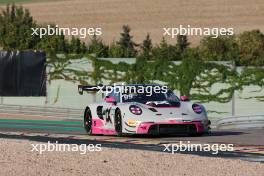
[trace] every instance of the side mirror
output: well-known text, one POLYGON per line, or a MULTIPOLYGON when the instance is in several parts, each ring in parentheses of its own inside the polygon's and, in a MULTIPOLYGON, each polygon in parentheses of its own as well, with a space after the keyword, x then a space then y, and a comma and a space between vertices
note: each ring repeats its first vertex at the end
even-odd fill
POLYGON ((116 101, 114 97, 106 97, 105 100, 106 103, 112 103, 116 104, 116 101))
POLYGON ((183 101, 190 101, 188 96, 180 96, 180 100, 183 101))

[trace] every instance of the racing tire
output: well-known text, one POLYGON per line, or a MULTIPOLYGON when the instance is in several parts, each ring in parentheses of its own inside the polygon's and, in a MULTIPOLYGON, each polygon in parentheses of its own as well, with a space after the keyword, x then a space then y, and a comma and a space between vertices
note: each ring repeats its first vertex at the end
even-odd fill
POLYGON ((84 117, 84 128, 87 133, 87 134, 92 135, 92 117, 90 108, 87 107, 85 110, 84 117))
POLYGON ((115 130, 117 134, 117 136, 122 136, 123 132, 122 134, 122 117, 120 109, 116 109, 115 113, 114 122, 115 130))

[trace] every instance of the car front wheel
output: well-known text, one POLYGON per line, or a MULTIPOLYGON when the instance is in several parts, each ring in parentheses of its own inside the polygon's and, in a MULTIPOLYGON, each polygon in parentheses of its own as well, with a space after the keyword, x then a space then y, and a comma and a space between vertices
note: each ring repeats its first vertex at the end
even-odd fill
POLYGON ((115 121, 114 119, 115 127, 115 131, 116 131, 118 136, 121 136, 122 134, 122 117, 121 112, 118 108, 115 113, 115 121))

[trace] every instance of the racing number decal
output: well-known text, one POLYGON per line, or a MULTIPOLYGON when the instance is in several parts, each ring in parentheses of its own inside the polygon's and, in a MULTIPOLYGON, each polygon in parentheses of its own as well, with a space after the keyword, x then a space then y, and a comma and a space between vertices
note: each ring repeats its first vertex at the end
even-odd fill
POLYGON ((101 116, 104 121, 106 121, 106 123, 112 123, 111 114, 111 107, 109 108, 104 109, 102 106, 102 110, 100 111, 102 111, 102 115, 101 116))
POLYGON ((105 118, 107 123, 112 123, 111 116, 110 118, 111 107, 109 108, 107 108, 105 114, 106 118, 105 118))

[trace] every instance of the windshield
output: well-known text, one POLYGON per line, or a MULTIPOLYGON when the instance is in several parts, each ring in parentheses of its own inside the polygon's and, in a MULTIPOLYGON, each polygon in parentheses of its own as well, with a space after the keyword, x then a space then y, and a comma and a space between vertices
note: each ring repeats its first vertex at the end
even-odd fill
POLYGON ((176 103, 176 104, 180 101, 178 97, 170 90, 168 90, 167 93, 154 93, 151 95, 144 93, 137 93, 123 94, 122 99, 123 102, 137 102, 145 104, 152 105, 158 102, 162 104, 162 101, 164 105, 165 104, 172 105, 176 103))

